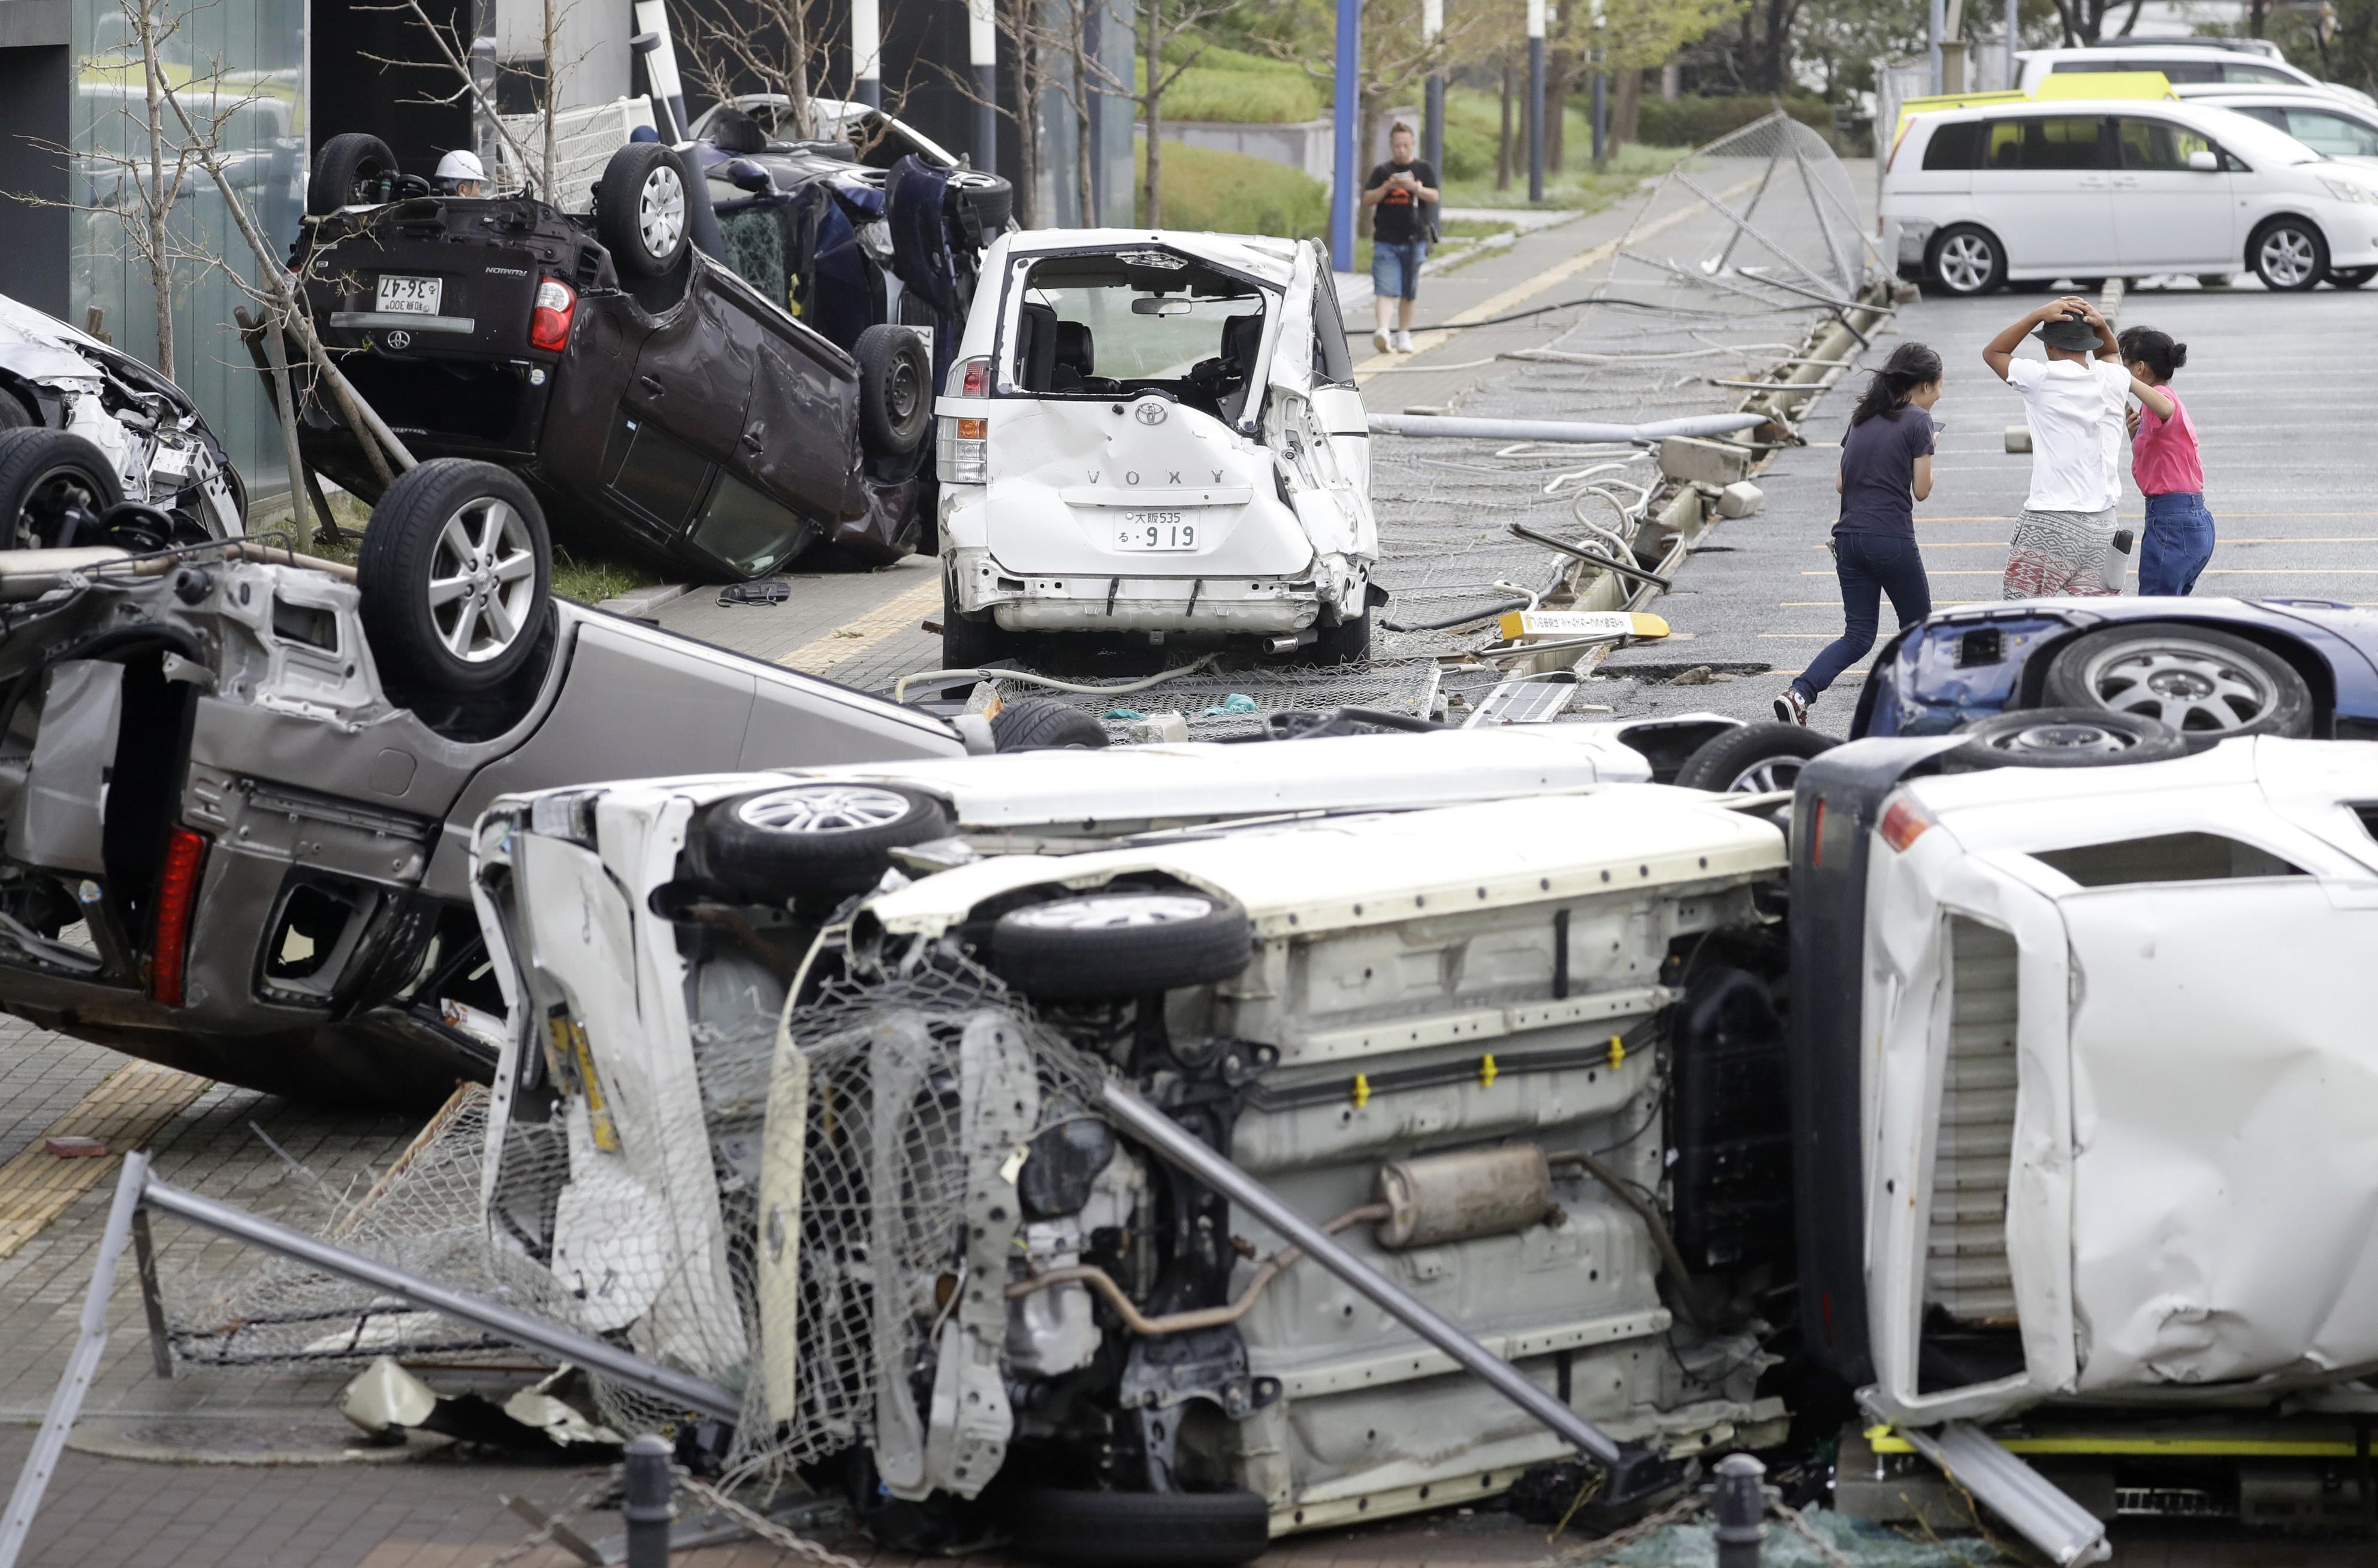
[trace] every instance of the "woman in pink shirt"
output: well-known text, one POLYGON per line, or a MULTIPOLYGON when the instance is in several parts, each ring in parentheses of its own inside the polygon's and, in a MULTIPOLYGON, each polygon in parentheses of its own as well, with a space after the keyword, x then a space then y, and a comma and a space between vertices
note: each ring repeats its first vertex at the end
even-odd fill
POLYGON ((2141 596, 2190 594, 2216 544, 2214 521, 2204 502, 2204 479, 2194 428, 2187 411, 2167 383, 2187 362, 2186 347, 2163 332, 2144 326, 2123 329, 2118 340, 2120 355, 2134 377, 2162 391, 2173 407, 2168 419, 2149 409, 2131 411, 2129 421, 2133 439, 2133 476, 2145 500, 2145 522, 2139 557, 2138 590, 2141 596))

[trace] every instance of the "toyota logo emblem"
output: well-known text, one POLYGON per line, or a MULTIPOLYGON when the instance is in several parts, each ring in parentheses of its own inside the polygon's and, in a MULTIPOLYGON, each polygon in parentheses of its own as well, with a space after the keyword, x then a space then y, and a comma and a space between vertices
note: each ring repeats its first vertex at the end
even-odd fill
POLYGON ((1135 417, 1143 425, 1152 426, 1162 424, 1169 417, 1164 404, 1159 401, 1151 399, 1140 401, 1135 410, 1135 417))
POLYGON ((409 348, 413 338, 409 331, 398 329, 388 333, 384 341, 387 347, 391 350, 401 352, 409 348))

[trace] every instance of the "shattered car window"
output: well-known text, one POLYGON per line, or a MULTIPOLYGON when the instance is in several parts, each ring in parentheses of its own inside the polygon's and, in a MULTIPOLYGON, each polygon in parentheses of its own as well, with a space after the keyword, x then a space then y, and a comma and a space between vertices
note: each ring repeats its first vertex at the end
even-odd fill
POLYGON ((1166 252, 1053 257, 1034 267, 1027 281, 1015 335, 1015 384, 1026 394, 1097 396, 1157 385, 1204 401, 1253 376, 1269 302, 1268 292, 1248 281, 1166 252))

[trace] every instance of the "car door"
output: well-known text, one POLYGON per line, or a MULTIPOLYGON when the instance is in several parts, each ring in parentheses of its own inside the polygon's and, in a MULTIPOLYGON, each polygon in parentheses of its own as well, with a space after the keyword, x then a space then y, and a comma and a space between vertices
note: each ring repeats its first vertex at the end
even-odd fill
POLYGON ((1316 284, 1314 303, 1313 403, 1341 464, 1363 494, 1367 495, 1371 454, 1366 412, 1354 377, 1351 353, 1343 329, 1343 315, 1327 269, 1316 268, 1316 284))
POLYGON ((2105 120, 2097 115, 2029 114, 1989 121, 1980 167, 1972 175, 1975 209, 2006 244, 2011 269, 2036 273, 2045 269, 2109 269, 2114 262, 2111 178, 2112 146, 2105 120))
POLYGON ((2378 120, 2345 112, 2291 106, 2284 110, 2283 129, 2314 150, 2336 158, 2366 159, 2378 158, 2378 120))
POLYGON ((2157 116, 2124 114, 2115 120, 2119 166, 2112 175, 2112 207, 2116 257, 2127 268, 2193 269, 2235 264, 2239 245, 2228 162, 2204 136, 2190 126, 2157 116), (2192 166, 2192 156, 2206 153, 2216 166, 2207 170, 2192 166))
POLYGON ((1375 555, 1375 528, 1363 499, 1367 493, 1367 450, 1357 466, 1345 460, 1340 438, 1324 413, 1323 400, 1348 389, 1325 385, 1315 338, 1315 310, 1322 299, 1317 280, 1324 271, 1315 245, 1300 245, 1267 361, 1267 393, 1262 413, 1266 443, 1283 464, 1292 504, 1312 546, 1321 554, 1375 555))
POLYGON ((698 452, 715 460, 729 459, 740 445, 760 341, 759 329, 737 294, 749 293, 748 286, 724 268, 697 254, 682 301, 643 341, 621 404, 630 414, 658 425, 698 452))

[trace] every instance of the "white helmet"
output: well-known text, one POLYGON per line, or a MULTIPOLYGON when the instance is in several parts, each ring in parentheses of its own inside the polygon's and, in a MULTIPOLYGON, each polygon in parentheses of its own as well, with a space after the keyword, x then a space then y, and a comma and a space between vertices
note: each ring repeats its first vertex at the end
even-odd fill
POLYGON ((457 184, 467 181, 484 183, 486 177, 479 157, 470 150, 458 149, 445 154, 437 167, 435 177, 438 181, 457 184))

